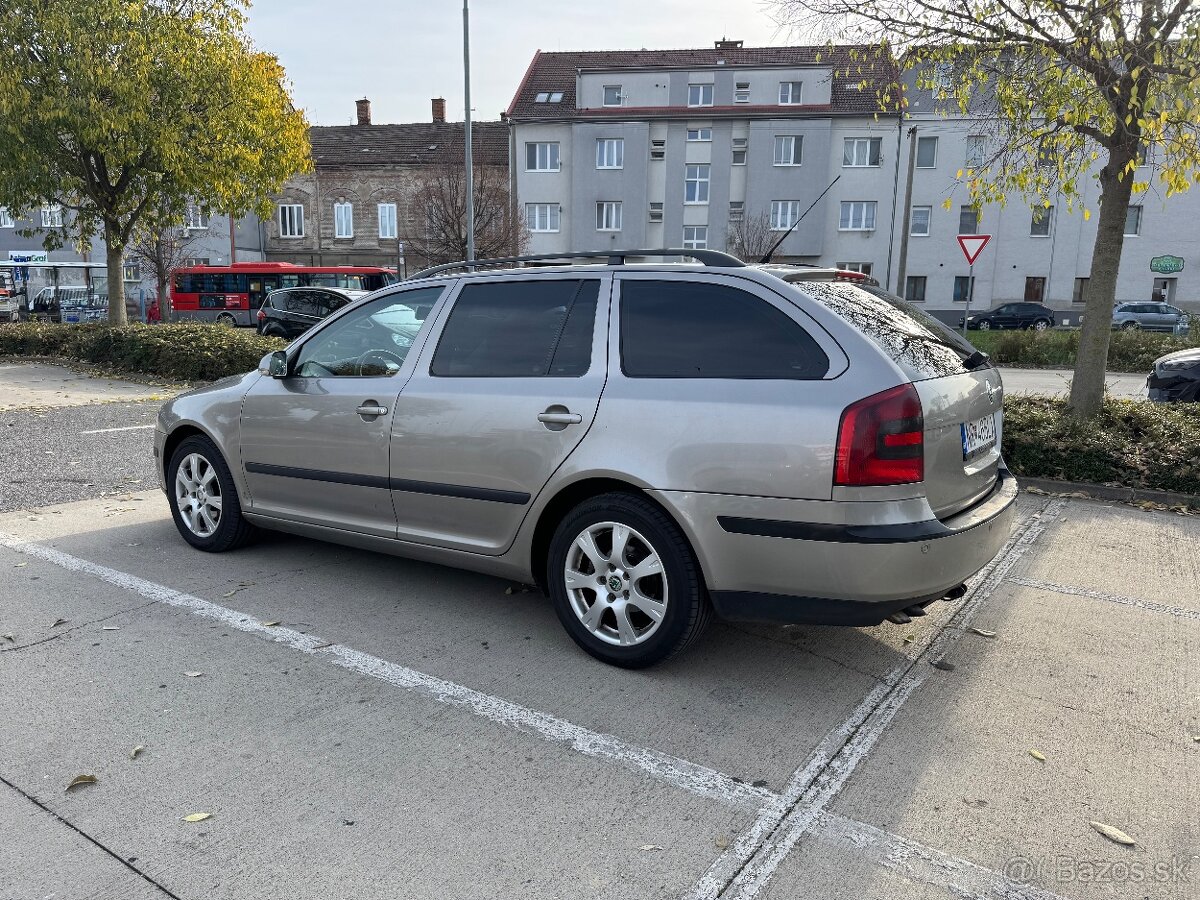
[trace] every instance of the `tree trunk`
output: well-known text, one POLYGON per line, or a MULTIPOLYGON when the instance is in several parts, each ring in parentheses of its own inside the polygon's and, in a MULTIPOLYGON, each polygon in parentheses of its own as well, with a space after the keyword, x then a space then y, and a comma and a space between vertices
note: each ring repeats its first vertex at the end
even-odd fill
POLYGON ((119 225, 111 221, 105 221, 106 258, 108 277, 108 323, 115 325, 124 325, 128 323, 125 300, 123 273, 123 261, 124 245, 119 236, 119 225))
POLYGON ((1077 359, 1069 399, 1069 408, 1077 419, 1091 419, 1099 410, 1103 396, 1118 273, 1124 240, 1124 231, 1132 188, 1132 177, 1130 173, 1120 176, 1133 154, 1119 151, 1111 151, 1108 164, 1100 171, 1101 190, 1099 219, 1090 272, 1085 294, 1085 314, 1081 329, 1077 359))
POLYGON ((161 316, 161 321, 165 323, 173 321, 173 310, 169 297, 168 282, 169 274, 167 270, 166 259, 162 232, 159 231, 155 239, 154 249, 155 253, 155 268, 157 297, 161 316))

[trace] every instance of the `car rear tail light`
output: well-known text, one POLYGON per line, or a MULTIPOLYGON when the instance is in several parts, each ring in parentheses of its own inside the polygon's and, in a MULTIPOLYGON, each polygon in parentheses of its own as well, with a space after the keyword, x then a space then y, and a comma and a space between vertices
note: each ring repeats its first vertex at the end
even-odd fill
POLYGON ((834 484, 846 486, 873 486, 902 484, 922 481, 924 477, 924 452, 923 417, 920 399, 914 386, 910 383, 870 396, 847 407, 842 414, 837 441, 834 484))
POLYGON ((262 322, 266 320, 266 314, 264 310, 260 308, 257 313, 257 321, 262 322))
POLYGON ((864 273, 847 270, 840 270, 834 277, 834 281, 859 282, 864 281, 868 276, 864 273))

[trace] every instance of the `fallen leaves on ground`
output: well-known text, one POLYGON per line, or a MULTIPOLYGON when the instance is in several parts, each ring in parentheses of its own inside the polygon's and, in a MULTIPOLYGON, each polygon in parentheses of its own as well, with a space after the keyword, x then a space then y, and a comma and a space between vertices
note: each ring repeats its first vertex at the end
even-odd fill
POLYGON ((120 626, 102 626, 102 631, 116 631, 120 630, 120 626))
POLYGON ((139 754, 145 750, 144 746, 140 745, 136 745, 130 752, 130 758, 135 759, 139 754))
POLYGON ((997 633, 989 631, 975 627, 972 627, 970 630, 974 633, 981 636, 988 638, 995 638, 997 633))
POLYGON ((184 816, 182 820, 186 822, 193 823, 203 821, 211 817, 212 814, 208 812, 197 812, 199 813, 194 813, 184 816))
POLYGON ((653 851, 661 851, 664 849, 662 846, 650 844, 640 845, 639 850, 644 852, 653 851))
POLYGON ((1132 846, 1137 844, 1137 841, 1120 829, 1110 825, 1096 821, 1089 822, 1093 828, 1102 835, 1112 841, 1123 845, 1132 846))
MULTIPOLYGON (((13 633, 9 632, 2 635, 0 637, 12 643, 16 643, 15 638, 13 633)), ((1198 737, 1197 740, 1200 740, 1198 737)))
POLYGON ((204 673, 197 671, 190 671, 182 673, 187 677, 194 678, 201 677, 204 673))
POLYGON ((69 792, 74 788, 84 785, 97 783, 98 779, 94 774, 79 774, 65 787, 65 792, 69 792))
POLYGON ((13 568, 20 568, 25 567, 29 564, 26 562, 22 562, 20 563, 14 564, 13 568))
POLYGON ((50 627, 53 628, 66 624, 67 624, 68 620, 62 618, 58 618, 52 623, 50 627))
POLYGON ((280 625, 280 621, 276 620, 272 620, 270 621, 266 621, 261 623, 262 626, 267 627, 274 627, 280 625))
POLYGON ((721 850, 728 848, 730 841, 728 837, 724 835, 719 835, 714 842, 716 847, 721 850))
POLYGON ((1030 756, 1040 761, 1045 762, 1046 758, 1044 754, 1039 751, 1035 749, 1030 749, 1028 752, 1030 756))

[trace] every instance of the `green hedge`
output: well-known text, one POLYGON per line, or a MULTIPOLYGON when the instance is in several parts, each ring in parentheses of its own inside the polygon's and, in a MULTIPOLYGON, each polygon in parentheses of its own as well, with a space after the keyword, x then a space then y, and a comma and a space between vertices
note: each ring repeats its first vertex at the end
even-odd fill
POLYGON ((1097 418, 1081 424, 1067 414, 1065 399, 1022 395, 1006 397, 1003 448, 1006 461, 1016 475, 1049 478, 1200 495, 1200 404, 1166 404, 1106 398, 1097 418))
POLYGON ((190 324, 109 326, 104 324, 72 325, 25 322, 0 326, 0 355, 61 357, 95 364, 115 372, 137 373, 178 381, 208 381, 255 369, 263 355, 286 346, 286 342, 276 338, 263 337, 251 330, 206 324, 190 324))
MULTIPOLYGON (((1033 368, 1074 368, 1079 340, 1079 330, 1014 331, 968 331, 968 339, 979 349, 989 354, 997 365, 1033 368)), ((1157 358, 1175 350, 1200 345, 1200 328, 1193 328, 1187 337, 1175 337, 1169 334, 1138 331, 1117 331, 1112 333, 1107 368, 1115 372, 1148 373, 1157 358)))

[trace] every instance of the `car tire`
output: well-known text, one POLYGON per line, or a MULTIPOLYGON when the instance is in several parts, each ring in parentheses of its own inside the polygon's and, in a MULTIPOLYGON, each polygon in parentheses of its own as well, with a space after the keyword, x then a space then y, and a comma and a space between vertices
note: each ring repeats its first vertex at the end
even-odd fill
POLYGON ((992 326, 991 322, 986 320, 981 320, 976 327, 978 330, 985 331, 991 330, 992 326))
POLYGON ((1044 331, 1051 327, 1051 323, 1045 319, 1039 319, 1034 321, 1030 327, 1032 330, 1039 331, 1044 331))
POLYGON ((1128 321, 1121 325, 1121 330, 1126 331, 1132 331, 1139 330, 1140 327, 1137 322, 1132 321, 1128 321))
POLYGON ((181 442, 172 455, 166 471, 167 496, 173 519, 182 537, 194 548, 207 552, 224 552, 245 545, 258 531, 242 515, 235 484, 225 460, 212 441, 204 436, 194 435, 181 442))
POLYGON ((628 493, 609 493, 586 500, 570 511, 558 525, 550 544, 547 562, 547 584, 558 617, 571 638, 586 652, 605 663, 632 669, 648 667, 677 654, 698 637, 711 619, 712 609, 694 553, 684 534, 662 509, 644 497, 628 493))
POLYGON ((237 327, 237 322, 236 317, 230 313, 224 312, 217 315, 215 320, 216 324, 228 327, 237 327))
POLYGON ((287 340, 287 334, 283 329, 277 326, 266 326, 262 332, 262 336, 275 337, 287 340))

